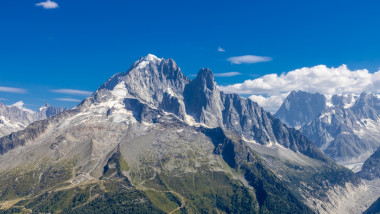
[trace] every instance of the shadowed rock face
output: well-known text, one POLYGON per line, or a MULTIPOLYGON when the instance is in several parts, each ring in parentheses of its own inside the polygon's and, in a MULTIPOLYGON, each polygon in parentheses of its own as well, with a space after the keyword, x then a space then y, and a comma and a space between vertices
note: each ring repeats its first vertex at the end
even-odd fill
POLYGON ((202 123, 212 127, 216 127, 221 125, 223 123, 221 114, 224 107, 221 99, 223 95, 221 93, 217 88, 214 79, 213 75, 210 69, 201 69, 198 73, 197 77, 193 80, 185 87, 184 95, 184 101, 187 114, 193 117, 196 122, 202 123))
MULTIPOLYGON (((71 177, 67 182, 71 184, 94 182, 103 182, 107 184, 125 179, 123 188, 139 188, 147 193, 148 197, 153 197, 151 190, 166 192, 172 191, 192 202, 185 207, 195 212, 212 212, 202 203, 209 203, 224 212, 233 212, 229 204, 236 203, 233 207, 248 209, 250 213, 285 212, 308 213, 312 211, 302 203, 310 197, 329 203, 326 191, 335 186, 343 186, 347 183, 360 184, 358 177, 348 170, 338 166, 325 156, 297 130, 288 127, 268 113, 251 100, 242 98, 235 94, 224 94, 217 87, 210 69, 201 69, 193 81, 185 77, 172 59, 165 60, 149 55, 140 59, 126 72, 114 75, 93 94, 74 109, 35 123, 24 130, 0 139, 0 176, 8 170, 22 166, 26 162, 34 164, 39 161, 48 159, 50 164, 66 160, 74 160, 75 164, 71 177), (261 157, 254 149, 253 145, 276 151, 283 151, 305 161, 305 165, 299 165, 290 158, 283 162, 277 157, 270 159, 261 157), (288 164, 297 174, 296 184, 289 187, 294 176, 282 172, 288 164)), ((15 181, 11 175, 8 180, 15 181)))
POLYGON ((380 178, 380 149, 379 147, 364 163, 362 169, 358 174, 361 177, 368 180, 372 180, 376 178, 380 178))
POLYGON ((380 211, 380 198, 379 198, 364 212, 362 213, 364 214, 378 214, 380 211))
POLYGON ((317 117, 322 111, 326 109, 326 98, 322 95, 318 93, 313 94, 301 91, 292 91, 285 100, 278 111, 276 112, 275 116, 279 118, 286 123, 289 127, 300 127, 308 123, 317 117))

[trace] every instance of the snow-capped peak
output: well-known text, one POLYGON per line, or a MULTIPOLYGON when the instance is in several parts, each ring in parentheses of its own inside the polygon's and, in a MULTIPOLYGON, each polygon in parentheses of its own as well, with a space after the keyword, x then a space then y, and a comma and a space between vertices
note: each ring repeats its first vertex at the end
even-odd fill
POLYGON ((49 107, 51 106, 47 103, 45 104, 39 108, 39 110, 40 112, 48 108, 49 107))
POLYGON ((157 64, 162 63, 160 62, 164 59, 163 58, 159 58, 156 56, 152 54, 148 54, 147 56, 141 58, 136 65, 136 68, 139 69, 144 69, 148 64, 152 63, 157 64))
POLYGON ((161 62, 162 61, 162 57, 161 59, 154 55, 149 53, 148 55, 143 58, 143 61, 156 61, 161 62))

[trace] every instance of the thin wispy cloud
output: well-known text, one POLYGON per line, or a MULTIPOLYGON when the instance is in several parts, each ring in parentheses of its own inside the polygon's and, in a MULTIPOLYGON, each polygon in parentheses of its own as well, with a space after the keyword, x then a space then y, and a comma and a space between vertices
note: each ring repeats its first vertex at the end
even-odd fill
POLYGON ((89 91, 78 90, 74 89, 57 89, 55 90, 50 90, 51 92, 63 94, 75 95, 88 96, 92 95, 93 92, 89 91))
POLYGON ((243 73, 237 72, 227 72, 223 73, 214 73, 214 76, 217 77, 229 77, 241 75, 243 73))
POLYGON ((249 55, 246 55, 242 56, 237 56, 228 58, 227 61, 231 62, 233 64, 250 64, 262 62, 267 62, 272 60, 272 58, 271 57, 261 56, 249 55))
POLYGON ((27 93, 27 90, 25 89, 20 88, 6 87, 0 86, 0 92, 4 92, 15 93, 27 93))
POLYGON ((1 101, 4 101, 8 99, 2 98, 0 98, 1 101))
POLYGON ((225 49, 219 46, 217 50, 219 52, 225 52, 225 49))
POLYGON ((46 0, 46 1, 35 4, 37 6, 43 7, 45 9, 54 9, 59 7, 59 5, 55 2, 50 0, 46 0))
POLYGON ((81 102, 81 100, 72 98, 55 98, 55 100, 67 102, 81 102))
POLYGON ((250 97, 250 98, 270 110, 278 109, 288 93, 294 90, 300 90, 312 93, 318 92, 322 94, 329 95, 350 93, 357 94, 364 92, 380 93, 380 71, 371 74, 367 69, 357 70, 349 70, 345 64, 336 68, 334 67, 328 68, 325 64, 312 67, 306 67, 288 72, 280 75, 276 74, 268 74, 255 79, 250 79, 240 83, 224 86, 219 86, 220 89, 227 93, 233 93, 255 95, 250 97))

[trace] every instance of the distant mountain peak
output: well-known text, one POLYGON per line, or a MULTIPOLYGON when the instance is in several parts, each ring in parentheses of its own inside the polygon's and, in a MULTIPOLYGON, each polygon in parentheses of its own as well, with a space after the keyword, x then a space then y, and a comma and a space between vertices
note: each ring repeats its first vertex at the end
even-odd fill
POLYGON ((35 121, 42 120, 50 117, 66 110, 65 108, 52 107, 47 103, 45 104, 36 112, 33 111, 24 107, 24 101, 19 101, 12 105, 8 106, 0 103, 0 118, 1 122, 0 129, 0 137, 10 134, 10 133, 18 131, 25 128, 31 123, 35 121))
POLYGON ((154 55, 149 53, 149 54, 144 57, 143 58, 144 61, 158 61, 160 62, 164 59, 162 58, 158 58, 158 57, 154 55))
POLYGON ((148 54, 147 56, 143 57, 142 57, 137 61, 134 64, 130 70, 135 69, 143 70, 150 64, 154 64, 158 65, 164 60, 163 58, 159 58, 152 54, 148 54))
POLYGON ((162 63, 160 62, 167 61, 163 58, 158 58, 158 57, 154 55, 149 53, 149 54, 143 57, 142 57, 133 63, 131 67, 129 68, 127 73, 132 70, 143 70, 149 65, 154 65, 158 66, 162 63))
POLYGON ((216 85, 214 80, 214 76, 212 72, 209 68, 202 68, 198 73, 196 79, 194 80, 201 83, 200 86, 205 85, 208 89, 213 90, 214 86, 216 85))
POLYGON ((355 171, 360 170, 360 165, 380 144, 380 136, 379 138, 380 129, 378 125, 380 120, 380 100, 378 95, 371 93, 364 92, 359 95, 348 93, 332 95, 327 95, 315 94, 299 91, 293 91, 288 96, 277 113, 276 116, 292 127, 299 128, 299 131, 309 139, 330 157, 341 164, 355 171))
POLYGON ((326 100, 325 96, 318 93, 311 93, 298 90, 300 91, 292 91, 285 100, 280 108, 275 115, 277 117, 284 121, 288 126, 294 127, 298 128, 307 123, 318 116, 326 107, 326 100))
POLYGON ((40 110, 38 111, 42 111, 52 106, 49 105, 51 104, 46 103, 38 109, 40 110))

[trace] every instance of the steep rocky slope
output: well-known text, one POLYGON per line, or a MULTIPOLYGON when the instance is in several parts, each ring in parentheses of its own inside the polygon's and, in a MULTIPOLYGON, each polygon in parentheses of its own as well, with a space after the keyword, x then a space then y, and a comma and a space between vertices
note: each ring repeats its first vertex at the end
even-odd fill
POLYGON ((292 92, 283 104, 279 111, 276 115, 287 121, 288 125, 295 124, 303 124, 299 130, 328 156, 343 165, 355 171, 359 171, 363 163, 380 145, 380 100, 377 95, 367 93, 363 93, 359 96, 349 94, 343 95, 336 95, 326 98, 322 105, 326 108, 317 108, 310 111, 305 110, 299 111, 295 108, 290 108, 288 112, 282 111, 288 106, 321 106, 310 98, 318 95, 299 91, 297 92, 292 92), (298 111, 301 118, 294 116, 298 111))
POLYGON ((329 156, 335 160, 344 164, 363 163, 380 145, 380 122, 380 107, 379 109, 380 100, 376 95, 370 94, 362 93, 352 106, 347 108, 343 107, 339 107, 331 108, 325 111, 316 119, 309 124, 301 128, 300 131, 311 140, 329 156))
POLYGON ((368 180, 372 180, 376 178, 380 178, 380 148, 370 156, 364 163, 362 168, 360 172, 358 172, 359 176, 363 178, 368 180))
POLYGON ((364 212, 362 213, 365 214, 376 214, 380 213, 380 198, 378 199, 364 212))
POLYGON ((90 97, 85 100, 77 107, 42 121, 35 122, 22 131, 0 138, 0 198, 3 210, 13 211, 17 209, 22 211, 78 213, 89 212, 150 212, 154 213, 173 212, 280 213, 310 213, 316 211, 323 213, 332 213, 339 208, 339 199, 347 194, 355 194, 356 189, 366 191, 363 183, 354 173, 337 165, 327 157, 298 131, 287 127, 252 101, 235 95, 225 94, 217 89, 211 70, 202 69, 194 80, 187 79, 172 59, 165 60, 149 55, 136 61, 128 71, 114 75, 108 80, 90 97), (332 194, 333 189, 339 189, 340 193, 332 194))

